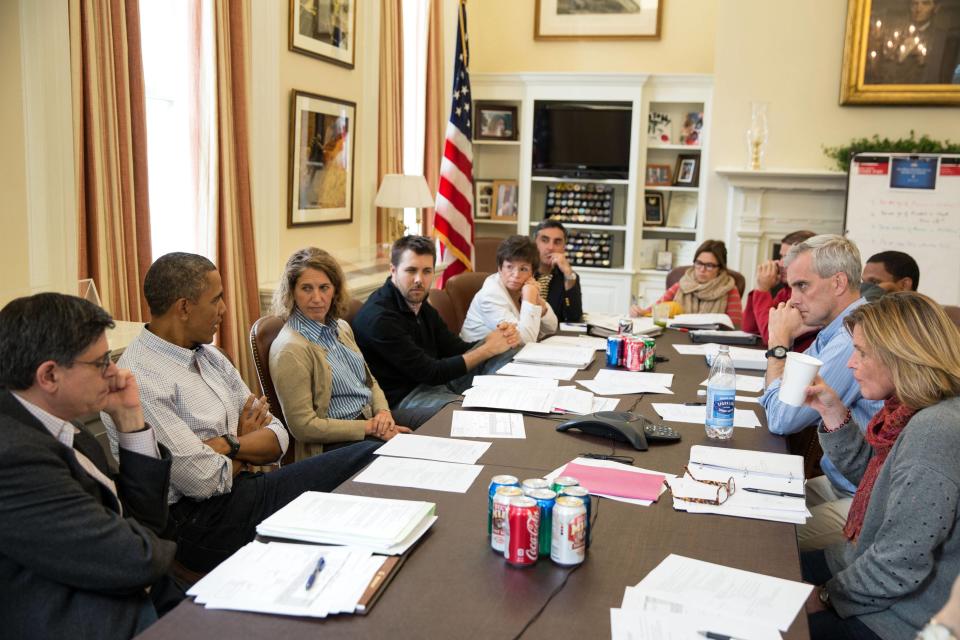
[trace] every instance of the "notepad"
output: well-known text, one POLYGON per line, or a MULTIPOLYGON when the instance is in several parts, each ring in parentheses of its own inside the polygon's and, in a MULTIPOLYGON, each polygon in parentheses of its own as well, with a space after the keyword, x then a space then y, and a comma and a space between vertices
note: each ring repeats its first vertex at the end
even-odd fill
POLYGON ((609 495, 641 500, 655 501, 660 494, 664 480, 664 475, 631 472, 608 468, 602 468, 583 465, 571 461, 564 468, 560 475, 575 477, 580 484, 593 494, 609 495))

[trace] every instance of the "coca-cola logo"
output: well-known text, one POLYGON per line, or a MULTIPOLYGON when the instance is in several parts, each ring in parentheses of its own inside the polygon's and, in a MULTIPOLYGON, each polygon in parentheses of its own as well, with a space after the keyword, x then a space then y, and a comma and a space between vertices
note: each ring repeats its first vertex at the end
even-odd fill
POLYGON ((531 510, 527 519, 526 528, 529 535, 528 541, 528 545, 525 551, 527 558, 535 562, 539 553, 539 542, 538 538, 539 532, 539 524, 540 516, 538 508, 537 510, 531 510))

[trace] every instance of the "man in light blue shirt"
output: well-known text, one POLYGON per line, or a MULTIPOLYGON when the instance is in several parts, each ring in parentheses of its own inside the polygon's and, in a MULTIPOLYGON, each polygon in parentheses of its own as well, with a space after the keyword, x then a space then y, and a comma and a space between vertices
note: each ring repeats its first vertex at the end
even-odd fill
MULTIPOLYGON (((778 397, 786 354, 794 338, 818 326, 824 327, 805 353, 824 362, 818 374, 843 398, 845 406, 851 407, 854 420, 864 428, 883 403, 864 399, 847 363, 853 351, 852 338, 843 326, 843 318, 866 301, 860 297, 861 259, 856 245, 842 236, 820 234, 794 246, 784 260, 788 283, 792 290, 791 300, 770 311, 768 364, 765 391, 760 400, 766 411, 770 432, 781 435, 793 434, 818 423, 819 415, 809 406, 795 407, 781 402, 778 397)), ((824 454, 820 463, 825 475, 807 482, 807 501, 813 517, 797 531, 801 550, 819 549, 845 540, 842 531, 856 486, 849 482, 824 454)))

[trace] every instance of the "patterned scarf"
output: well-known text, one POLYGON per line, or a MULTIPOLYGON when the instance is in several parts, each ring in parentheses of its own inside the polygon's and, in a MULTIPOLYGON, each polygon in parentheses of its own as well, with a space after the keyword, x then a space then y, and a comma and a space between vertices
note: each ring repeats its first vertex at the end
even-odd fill
POLYGON ((894 396, 886 400, 882 409, 875 414, 869 423, 864 435, 867 442, 874 450, 874 454, 871 458, 854 496, 844 529, 844 535, 853 542, 859 537, 869 502, 871 493, 877 478, 889 453, 907 424, 917 410, 904 406, 894 396))
POLYGON ((727 307, 727 293, 736 286, 733 279, 724 269, 717 277, 705 283, 698 283, 694 275, 694 268, 692 267, 681 277, 679 290, 675 299, 682 307, 684 313, 726 313, 727 307))

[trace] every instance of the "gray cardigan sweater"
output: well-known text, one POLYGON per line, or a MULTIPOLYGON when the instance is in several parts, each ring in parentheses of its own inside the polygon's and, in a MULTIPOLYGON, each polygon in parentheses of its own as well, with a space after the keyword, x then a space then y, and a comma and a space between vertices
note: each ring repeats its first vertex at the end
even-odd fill
MULTIPOLYGON (((960 496, 960 398, 955 397, 920 411, 909 421, 887 457, 873 488, 860 536, 856 542, 836 545, 826 549, 826 559, 834 577, 825 584, 832 604, 842 617, 856 616, 884 640, 912 640, 917 632, 943 605, 960 570, 960 536, 957 532, 960 496)), ((848 479, 858 485, 874 452, 855 424, 831 433, 820 431, 819 438, 824 451, 848 479)))

